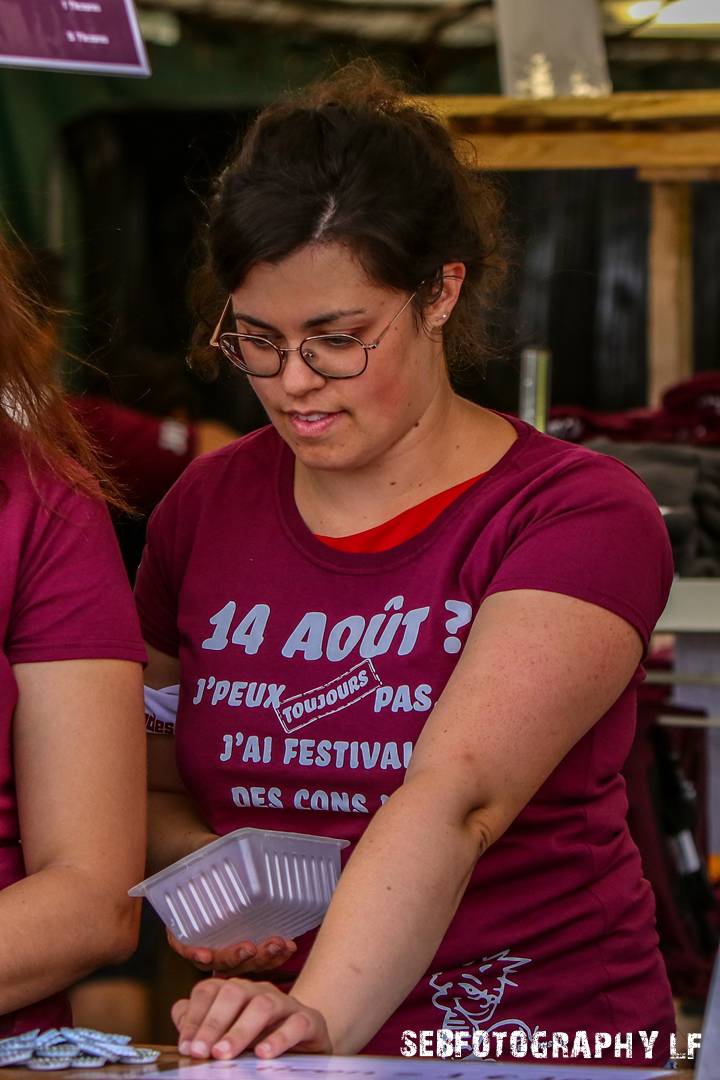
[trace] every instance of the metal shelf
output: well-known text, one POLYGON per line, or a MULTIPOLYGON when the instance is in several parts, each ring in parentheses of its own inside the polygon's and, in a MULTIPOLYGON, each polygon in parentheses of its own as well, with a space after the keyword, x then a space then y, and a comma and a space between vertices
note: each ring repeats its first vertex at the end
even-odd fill
POLYGON ((677 578, 673 583, 667 605, 656 626, 656 633, 720 633, 720 578, 703 578, 685 579, 677 578))
POLYGON ((668 714, 661 714, 657 719, 657 724, 666 727, 706 729, 720 729, 720 717, 691 717, 668 714))

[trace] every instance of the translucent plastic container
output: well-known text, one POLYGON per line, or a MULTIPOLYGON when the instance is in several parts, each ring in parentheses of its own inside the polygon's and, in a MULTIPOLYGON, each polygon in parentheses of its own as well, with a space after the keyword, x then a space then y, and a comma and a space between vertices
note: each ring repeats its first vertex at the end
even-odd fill
POLYGON ((249 828, 242 828, 226 835, 180 860, 132 888, 128 895, 146 898, 175 937, 184 944, 218 948, 244 941, 260 942, 273 935, 294 938, 320 925, 340 875, 340 850, 350 843, 346 840, 249 828))

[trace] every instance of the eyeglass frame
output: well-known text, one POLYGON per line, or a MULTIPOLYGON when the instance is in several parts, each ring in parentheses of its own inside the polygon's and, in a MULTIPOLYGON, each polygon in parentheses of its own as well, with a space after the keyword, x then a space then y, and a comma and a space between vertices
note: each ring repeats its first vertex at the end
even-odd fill
POLYGON ((390 328, 412 302, 424 282, 420 282, 418 286, 372 343, 366 343, 352 334, 341 332, 311 335, 303 339, 297 347, 282 349, 263 335, 245 334, 234 331, 221 332, 221 327, 232 305, 232 294, 229 295, 209 342, 210 347, 219 348, 223 354, 235 367, 254 378, 274 378, 282 372, 288 353, 298 352, 304 363, 315 373, 326 379, 348 379, 358 377, 366 371, 369 360, 369 352, 378 348, 390 328), (361 370, 350 375, 331 375, 318 370, 303 354, 302 350, 306 342, 339 337, 349 338, 364 349, 365 362, 361 370), (278 369, 270 374, 259 374, 245 369, 223 350, 221 338, 225 336, 245 340, 259 340, 268 344, 278 355, 278 369))

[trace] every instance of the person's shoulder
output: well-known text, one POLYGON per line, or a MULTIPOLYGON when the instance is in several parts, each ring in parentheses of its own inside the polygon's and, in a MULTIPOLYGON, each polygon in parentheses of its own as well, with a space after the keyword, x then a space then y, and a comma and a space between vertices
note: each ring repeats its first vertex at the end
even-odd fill
POLYGON ((551 490, 559 497, 571 495, 582 500, 598 501, 610 498, 651 506, 657 511, 657 504, 642 479, 628 465, 609 455, 533 430, 529 435, 522 462, 518 462, 520 475, 525 472, 548 484, 538 484, 539 490, 551 490))
POLYGON ((267 425, 240 438, 218 449, 198 456, 190 463, 165 496, 160 505, 199 499, 205 502, 212 499, 216 491, 227 492, 229 485, 242 492, 246 501, 252 491, 267 487, 269 476, 273 474, 283 444, 272 425, 267 425))
POLYGON ((613 457, 530 430, 524 432, 524 445, 516 456, 512 488, 496 494, 496 502, 503 501, 496 517, 499 529, 505 528, 505 544, 489 591, 494 592, 531 588, 568 595, 610 609, 635 627, 646 645, 656 621, 665 605, 673 574, 670 541, 660 507, 639 477, 613 457))
POLYGON ((265 475, 275 462, 281 446, 281 441, 272 425, 267 425, 237 439, 218 449, 199 455, 188 467, 180 479, 190 483, 197 477, 205 479, 231 471, 236 472, 250 471, 254 473, 258 470, 265 475))
POLYGON ((0 508, 23 515, 40 511, 70 520, 75 519, 83 520, 97 513, 106 514, 106 507, 100 488, 77 462, 67 458, 67 475, 63 475, 27 440, 10 425, 3 424, 0 431, 0 508))

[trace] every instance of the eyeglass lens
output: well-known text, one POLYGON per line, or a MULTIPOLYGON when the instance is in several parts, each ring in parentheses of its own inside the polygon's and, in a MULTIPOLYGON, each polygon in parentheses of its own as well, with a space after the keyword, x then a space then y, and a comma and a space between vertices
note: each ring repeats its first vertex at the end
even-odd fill
MULTIPOLYGON (((340 334, 309 338, 301 344, 301 353, 304 360, 313 370, 329 377, 350 377, 363 371, 366 364, 365 346, 351 336, 340 334)), ((259 337, 240 337, 230 333, 220 335, 219 343, 226 356, 237 366, 248 373, 263 377, 273 376, 281 371, 282 363, 281 353, 271 342, 259 337)))

